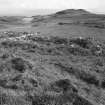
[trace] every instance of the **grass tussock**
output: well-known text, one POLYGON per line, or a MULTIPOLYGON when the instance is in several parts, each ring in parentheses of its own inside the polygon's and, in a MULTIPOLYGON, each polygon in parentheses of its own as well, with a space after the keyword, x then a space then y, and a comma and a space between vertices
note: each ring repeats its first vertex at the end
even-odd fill
POLYGON ((81 69, 76 68, 72 66, 64 65, 61 63, 57 63, 59 64, 55 64, 55 66, 60 67, 61 71, 63 72, 67 72, 75 76, 76 76, 76 78, 80 79, 89 84, 92 84, 96 86, 100 86, 99 85, 100 80, 97 78, 97 76, 90 72, 87 72, 81 69))

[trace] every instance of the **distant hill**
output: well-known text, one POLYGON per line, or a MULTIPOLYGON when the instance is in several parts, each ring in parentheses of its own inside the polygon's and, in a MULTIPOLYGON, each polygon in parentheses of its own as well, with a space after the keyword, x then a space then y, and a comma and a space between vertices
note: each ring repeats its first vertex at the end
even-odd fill
POLYGON ((3 16, 1 17, 0 18, 0 29, 4 29, 2 28, 6 29, 5 28, 15 27, 22 26, 26 25, 26 21, 23 19, 27 17, 23 16, 3 16))
POLYGON ((2 16, 4 17, 0 17, 0 24, 4 24, 2 23, 6 24, 4 23, 9 24, 21 24, 22 23, 22 19, 25 17, 17 16, 2 16))
POLYGON ((66 9, 68 10, 64 10, 62 11, 56 12, 56 15, 62 15, 66 14, 73 15, 78 15, 87 14, 91 14, 91 13, 83 9, 66 9))
POLYGON ((101 28, 105 28, 105 15, 95 14, 87 11, 83 9, 66 9, 68 10, 63 10, 50 15, 40 16, 41 15, 37 16, 33 16, 33 18, 32 22, 33 26, 36 26, 42 24, 46 24, 55 23, 59 25, 80 25, 88 27, 101 28))

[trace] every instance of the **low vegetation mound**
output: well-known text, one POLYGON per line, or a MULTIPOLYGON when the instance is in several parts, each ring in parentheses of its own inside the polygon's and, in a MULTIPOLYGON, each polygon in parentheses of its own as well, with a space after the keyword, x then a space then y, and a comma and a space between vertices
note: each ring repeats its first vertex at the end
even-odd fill
POLYGON ((12 68, 20 72, 25 72, 27 64, 26 66, 25 62, 26 63, 22 58, 13 58, 12 60, 11 58, 12 68))

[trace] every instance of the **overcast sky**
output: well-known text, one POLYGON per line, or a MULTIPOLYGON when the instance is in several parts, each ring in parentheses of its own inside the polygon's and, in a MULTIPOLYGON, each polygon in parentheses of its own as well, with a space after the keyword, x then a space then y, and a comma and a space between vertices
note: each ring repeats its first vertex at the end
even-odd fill
POLYGON ((51 9, 55 10, 58 9, 56 10, 70 9, 68 8, 84 9, 91 10, 97 12, 105 13, 105 0, 0 0, 0 14, 7 14, 12 13, 14 14, 21 13, 19 14, 24 13, 27 11, 39 9, 51 9))

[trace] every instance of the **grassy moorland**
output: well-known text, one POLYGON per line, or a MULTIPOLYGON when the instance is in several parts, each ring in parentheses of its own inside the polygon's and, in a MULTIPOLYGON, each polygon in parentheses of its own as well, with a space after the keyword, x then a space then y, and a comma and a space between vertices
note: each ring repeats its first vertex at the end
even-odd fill
POLYGON ((17 27, 19 28, 13 27, 1 30, 0 35, 0 105, 105 105, 105 48, 104 15, 100 15, 92 14, 86 11, 79 9, 81 10, 67 10, 58 12, 58 13, 46 16, 33 16, 33 21, 24 24, 21 28, 18 24, 17 27))

